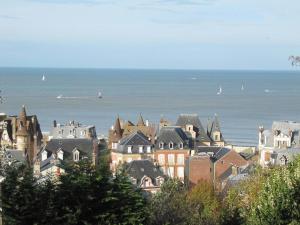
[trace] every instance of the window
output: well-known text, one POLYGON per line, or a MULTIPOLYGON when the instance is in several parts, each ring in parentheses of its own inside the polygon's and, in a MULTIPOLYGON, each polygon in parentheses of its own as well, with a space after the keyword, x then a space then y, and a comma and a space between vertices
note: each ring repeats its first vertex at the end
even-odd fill
POLYGON ((112 145, 112 149, 117 149, 118 143, 114 143, 113 141, 112 145))
POLYGON ((179 148, 182 149, 183 149, 183 145, 182 141, 179 145, 179 148))
POLYGON ((177 164, 180 165, 184 165, 184 154, 178 154, 177 157, 177 164))
POLYGON ((128 153, 132 153, 132 146, 128 146, 128 153))
POLYGON ((159 176, 159 177, 156 178, 156 184, 157 186, 161 186, 163 184, 164 180, 164 178, 159 176))
POLYGON ((162 142, 159 143, 159 148, 162 149, 164 149, 164 143, 162 142))
POLYGON ((174 165, 175 163, 175 158, 174 154, 168 154, 168 164, 170 165, 174 165))
POLYGON ((143 146, 139 146, 139 153, 143 153, 143 146))
POLYGON ((64 154, 62 150, 60 148, 59 151, 57 153, 59 159, 63 160, 63 154, 64 154))
POLYGON ((163 154, 159 154, 158 157, 158 161, 160 165, 164 165, 165 163, 165 155, 163 154))
POLYGON ((167 172, 168 170, 168 176, 172 178, 174 178, 174 167, 168 167, 167 172))
POLYGON ((171 141, 169 144, 169 148, 172 149, 173 149, 174 145, 171 141))
POLYGON ((45 149, 42 153, 42 161, 46 160, 47 158, 47 151, 45 149))
POLYGON ((219 139, 218 135, 215 135, 215 139, 214 137, 215 141, 216 141, 220 140, 219 139))
POLYGON ((178 167, 177 170, 177 177, 181 179, 185 178, 184 177, 184 167, 178 167))
POLYGON ((151 146, 147 146, 147 153, 151 153, 151 146))
POLYGON ((80 161, 79 160, 79 151, 77 150, 76 149, 73 153, 73 160, 76 162, 80 161))

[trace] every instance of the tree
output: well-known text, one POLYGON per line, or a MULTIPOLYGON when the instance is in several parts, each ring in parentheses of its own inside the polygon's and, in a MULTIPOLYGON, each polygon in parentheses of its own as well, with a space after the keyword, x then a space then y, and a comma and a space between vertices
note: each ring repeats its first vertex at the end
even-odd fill
POLYGON ((201 181, 194 187, 192 189, 188 194, 188 201, 190 212, 190 216, 188 217, 189 223, 190 224, 217 224, 219 219, 219 214, 220 204, 218 199, 214 191, 212 184, 205 181, 201 181))
POLYGON ((262 189, 256 202, 253 201, 248 222, 250 224, 270 224, 274 225, 285 224, 299 224, 300 222, 300 157, 298 157, 286 167, 281 167, 273 169, 263 184, 262 189))

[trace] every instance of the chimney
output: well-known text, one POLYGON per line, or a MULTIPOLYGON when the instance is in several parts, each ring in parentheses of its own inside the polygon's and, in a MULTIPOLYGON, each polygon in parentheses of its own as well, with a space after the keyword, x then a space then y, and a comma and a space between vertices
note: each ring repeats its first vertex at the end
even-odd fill
POLYGON ((149 125, 149 121, 147 120, 146 119, 145 123, 148 128, 149 125))
POLYGON ((57 123, 55 119, 53 122, 53 127, 56 128, 57 127, 57 123))

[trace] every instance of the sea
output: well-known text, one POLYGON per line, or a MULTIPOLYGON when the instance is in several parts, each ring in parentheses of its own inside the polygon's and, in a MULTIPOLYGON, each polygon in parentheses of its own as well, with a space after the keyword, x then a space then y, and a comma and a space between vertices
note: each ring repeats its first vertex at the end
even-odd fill
POLYGON ((4 100, 0 106, 0 111, 10 115, 17 115, 21 109, 22 105, 26 106, 28 115, 34 114, 38 117, 43 133, 50 130, 54 120, 61 124, 74 120, 86 125, 95 125, 98 134, 107 136, 109 130, 118 115, 121 119, 137 122, 139 113, 151 123, 159 123, 160 118, 165 118, 175 123, 180 113, 197 113, 204 127, 206 127, 208 119, 218 115, 224 138, 228 143, 243 145, 258 145, 258 127, 262 125, 267 128, 271 127, 273 120, 287 120, 300 121, 300 70, 288 71, 195 70, 158 70, 124 69, 77 69, 45 68, 0 68, 0 90, 4 100), (97 98, 100 91, 103 98, 97 98), (45 80, 41 80, 44 74, 45 80))

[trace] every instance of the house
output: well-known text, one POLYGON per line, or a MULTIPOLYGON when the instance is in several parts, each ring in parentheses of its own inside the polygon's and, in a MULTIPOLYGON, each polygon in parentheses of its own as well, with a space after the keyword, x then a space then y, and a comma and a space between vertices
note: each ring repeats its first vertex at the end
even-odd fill
POLYGON ((96 129, 95 126, 89 125, 90 126, 83 125, 79 123, 74 121, 70 121, 70 122, 65 124, 65 125, 58 124, 55 119, 53 122, 53 126, 50 132, 48 140, 49 139, 50 140, 53 138, 57 139, 60 138, 80 138, 97 139, 96 129))
MULTIPOLYGON (((259 161, 262 167, 266 167, 270 165, 276 165, 278 162, 277 156, 283 155, 284 155, 291 159, 288 155, 294 155, 300 148, 300 123, 291 121, 274 121, 270 130, 265 130, 263 126, 259 126, 259 141, 258 148, 259 146, 260 157, 259 161)), ((281 164, 283 163, 278 163, 281 164)))
POLYGON ((165 174, 172 178, 178 178, 184 181, 184 172, 185 162, 186 158, 190 155, 190 150, 191 144, 189 139, 181 127, 175 126, 167 126, 161 128, 159 132, 155 146, 154 159, 159 165, 162 169, 165 174))
POLYGON ((211 156, 205 152, 201 152, 193 156, 191 156, 186 160, 185 173, 185 183, 192 187, 193 186, 194 186, 198 183, 204 181, 210 183, 214 182, 213 181, 213 175, 212 177, 213 171, 213 163, 211 160, 211 156))
MULTIPOLYGON (((211 145, 211 141, 202 125, 198 115, 196 114, 180 114, 175 125, 181 127, 183 131, 187 132, 194 142, 196 142, 198 146, 199 145, 209 146, 211 145)), ((194 147, 195 144, 194 143, 192 147, 194 147)))
POLYGON ((31 165, 33 164, 35 157, 39 150, 41 146, 43 137, 38 120, 36 115, 28 116, 26 112, 25 106, 23 106, 18 116, 10 116, 6 117, 2 122, 2 130, 0 140, 1 138, 1 145, 12 149, 16 149, 23 152, 26 157, 31 165))
POLYGON ((138 187, 145 191, 152 193, 156 193, 160 188, 166 179, 166 177, 160 169, 159 167, 154 165, 152 161, 146 159, 144 160, 134 160, 127 164, 126 167, 126 172, 130 179, 133 184, 138 187))
POLYGON ((154 145, 156 132, 157 129, 155 125, 151 124, 147 121, 145 122, 142 116, 143 115, 139 115, 137 124, 135 124, 130 121, 124 122, 123 122, 118 116, 114 124, 109 131, 108 140, 108 148, 111 149, 117 149, 117 147, 121 139, 129 135, 134 132, 139 131, 143 133, 151 142, 154 145))
POLYGON ((77 162, 83 159, 87 159, 91 160, 92 164, 96 166, 97 164, 99 152, 99 146, 97 140, 88 139, 80 138, 58 139, 52 138, 41 150, 38 155, 34 165, 34 174, 38 176, 40 175, 44 176, 49 174, 55 176, 59 175, 64 172, 64 166, 67 164, 77 162))
POLYGON ((216 146, 220 146, 224 147, 225 145, 226 144, 222 134, 219 121, 217 115, 215 115, 213 120, 209 120, 208 122, 207 129, 207 134, 211 140, 211 145, 216 146))
POLYGON ((222 190, 227 180, 231 175, 235 174, 239 174, 241 170, 247 167, 250 163, 246 160, 238 153, 231 149, 226 148, 222 147, 200 147, 198 151, 192 156, 190 156, 187 160, 185 173, 186 177, 185 179, 191 187, 192 186, 202 181, 212 182, 217 190, 222 190))
POLYGON ((153 146, 151 142, 149 140, 142 132, 138 130, 139 131, 135 131, 129 135, 124 137, 120 139, 116 149, 112 149, 111 152, 111 162, 112 160, 111 169, 114 171, 119 164, 124 163, 129 163, 134 160, 147 159, 153 160, 153 146))

